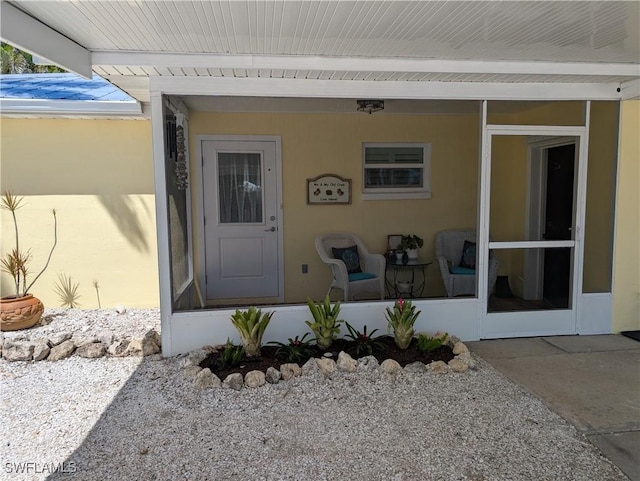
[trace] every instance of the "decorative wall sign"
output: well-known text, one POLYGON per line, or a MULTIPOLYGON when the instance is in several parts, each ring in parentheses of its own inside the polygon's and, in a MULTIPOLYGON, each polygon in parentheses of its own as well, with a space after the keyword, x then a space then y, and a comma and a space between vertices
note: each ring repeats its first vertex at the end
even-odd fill
POLYGON ((307 204, 351 204, 351 180, 332 174, 323 174, 313 179, 307 179, 307 204))

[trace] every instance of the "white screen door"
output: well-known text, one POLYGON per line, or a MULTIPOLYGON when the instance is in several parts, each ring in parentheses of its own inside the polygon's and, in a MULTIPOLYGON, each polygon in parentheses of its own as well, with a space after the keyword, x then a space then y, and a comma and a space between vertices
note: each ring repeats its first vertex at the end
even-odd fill
POLYGON ((246 298, 279 297, 280 291, 278 217, 279 213, 277 189, 276 142, 262 141, 211 140, 202 142, 203 162, 203 183, 206 283, 206 297, 210 300, 246 298))
POLYGON ((586 136, 584 127, 503 126, 489 126, 487 130, 483 171, 484 221, 492 240, 486 243, 485 262, 490 253, 498 258, 500 265, 499 274, 505 277, 514 294, 509 300, 496 295, 489 298, 484 316, 481 337, 488 338, 562 334, 574 334, 576 330, 578 295, 581 291, 583 252, 582 237, 584 218, 586 183, 586 136))

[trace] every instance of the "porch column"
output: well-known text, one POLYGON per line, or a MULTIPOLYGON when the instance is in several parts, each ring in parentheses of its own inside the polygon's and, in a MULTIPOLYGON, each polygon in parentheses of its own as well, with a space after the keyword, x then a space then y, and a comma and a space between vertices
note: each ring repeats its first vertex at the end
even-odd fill
POLYGON ((619 159, 618 170, 615 230, 613 296, 613 314, 612 331, 640 330, 640 141, 639 137, 640 127, 640 100, 629 100, 621 102, 619 159))

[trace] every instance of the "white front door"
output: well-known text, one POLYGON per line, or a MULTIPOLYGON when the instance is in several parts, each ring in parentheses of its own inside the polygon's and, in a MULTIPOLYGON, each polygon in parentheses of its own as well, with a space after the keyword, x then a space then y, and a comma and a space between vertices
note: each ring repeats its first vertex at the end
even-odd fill
POLYGON ((214 140, 203 140, 202 144, 206 287, 207 300, 274 297, 281 297, 279 240, 280 210, 278 201, 279 173, 277 166, 276 141, 214 140))

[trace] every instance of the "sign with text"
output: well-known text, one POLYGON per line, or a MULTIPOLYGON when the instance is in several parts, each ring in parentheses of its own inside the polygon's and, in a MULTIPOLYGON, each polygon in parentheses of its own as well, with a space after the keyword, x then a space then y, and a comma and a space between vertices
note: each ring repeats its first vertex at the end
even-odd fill
POLYGON ((324 174, 312 179, 307 179, 307 204, 351 204, 351 180, 332 174, 324 174))

